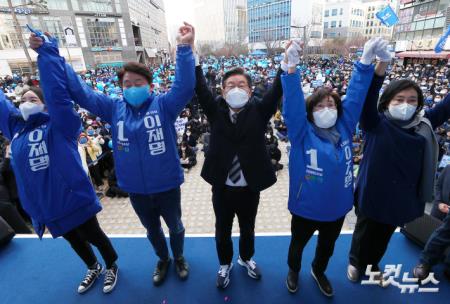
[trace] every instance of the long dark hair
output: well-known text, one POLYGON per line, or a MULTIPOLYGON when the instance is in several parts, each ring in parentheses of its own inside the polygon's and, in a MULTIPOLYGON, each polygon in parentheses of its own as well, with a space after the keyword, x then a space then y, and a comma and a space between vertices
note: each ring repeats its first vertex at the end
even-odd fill
POLYGON ((418 96, 418 106, 416 112, 417 113, 421 111, 423 107, 424 103, 424 99, 422 90, 420 88, 417 83, 411 80, 403 79, 402 80, 398 80, 390 82, 390 83, 385 89, 383 93, 380 98, 378 106, 378 111, 383 112, 387 110, 390 103, 395 96, 400 92, 404 90, 413 89, 417 92, 418 96))

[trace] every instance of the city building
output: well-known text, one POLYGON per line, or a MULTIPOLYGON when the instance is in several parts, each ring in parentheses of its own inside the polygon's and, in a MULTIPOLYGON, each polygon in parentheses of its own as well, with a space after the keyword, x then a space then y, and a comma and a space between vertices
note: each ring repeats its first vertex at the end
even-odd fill
POLYGON ((366 12, 364 3, 359 0, 326 0, 325 7, 323 13, 323 38, 327 39, 344 38, 348 39, 364 37, 364 30, 366 23, 366 19, 365 14, 366 12))
POLYGON ((127 0, 134 39, 134 43, 136 50, 137 60, 143 63, 154 63, 163 61, 169 53, 169 46, 165 14, 164 4, 162 0, 127 0))
POLYGON ((374 37, 382 37, 385 39, 391 41, 394 27, 388 27, 381 23, 381 21, 376 17, 376 13, 382 11, 388 4, 395 11, 397 7, 397 0, 366 0, 362 2, 365 4, 365 13, 366 19, 364 29, 364 36, 366 39, 370 39, 374 37))
POLYGON ((254 50, 266 50, 270 48, 281 48, 286 41, 293 38, 300 38, 306 41, 309 47, 320 46, 322 35, 322 22, 323 0, 248 0, 247 5, 249 45, 249 49, 254 50))
MULTIPOLYGON (((36 29, 52 33, 59 39, 60 52, 77 71, 104 65, 121 65, 124 61, 136 61, 136 51, 128 6, 125 0, 48 0, 48 9, 25 5, 29 0, 12 0, 13 6, 24 5, 14 9, 23 33, 26 44, 30 33, 25 24, 29 24, 36 29)), ((22 48, 17 30, 14 26, 12 15, 6 0, 0 0, 0 76, 10 74, 14 72, 30 72, 29 64, 22 48)), ((30 49, 29 53, 34 66, 36 66, 37 54, 30 49)))
POLYGON ((419 1, 411 0, 400 0, 399 5, 399 22, 395 27, 393 36, 396 43, 395 49, 397 57, 406 59, 407 62, 412 62, 416 58, 433 59, 447 61, 450 57, 450 39, 447 43, 443 52, 436 54, 434 48, 440 38, 450 25, 450 0, 423 0, 419 1))
POLYGON ((208 0, 193 0, 194 22, 196 29, 196 39, 200 44, 207 43, 217 46, 221 46, 225 43, 245 43, 247 35, 247 17, 246 0, 216 0, 212 1, 208 0))

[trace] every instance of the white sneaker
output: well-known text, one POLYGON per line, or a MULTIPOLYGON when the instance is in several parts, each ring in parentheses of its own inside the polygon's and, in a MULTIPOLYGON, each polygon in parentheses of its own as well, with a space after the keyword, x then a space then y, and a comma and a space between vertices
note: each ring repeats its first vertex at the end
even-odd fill
POLYGON ((78 293, 82 294, 83 293, 90 289, 97 279, 103 272, 103 266, 99 263, 98 262, 95 269, 88 269, 88 270, 85 277, 78 287, 78 293))
POLYGON ((256 262, 251 258, 250 260, 246 261, 245 261, 239 256, 238 260, 238 264, 246 268, 249 276, 254 279, 259 280, 261 277, 262 276, 259 268, 256 264, 256 262))
POLYGON ((220 265, 220 269, 219 269, 217 277, 217 281, 216 283, 218 288, 225 289, 228 285, 230 281, 230 273, 233 266, 233 263, 228 264, 230 265, 220 265))

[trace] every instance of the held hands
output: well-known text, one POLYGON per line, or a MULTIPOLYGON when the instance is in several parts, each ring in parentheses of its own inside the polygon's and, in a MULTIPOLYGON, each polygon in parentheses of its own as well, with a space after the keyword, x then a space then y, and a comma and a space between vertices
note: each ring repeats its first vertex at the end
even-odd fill
POLYGON ((378 38, 373 38, 368 41, 365 43, 363 53, 360 60, 361 63, 366 65, 370 65, 375 58, 380 45, 383 41, 381 38, 377 37, 378 38))
POLYGON ((184 22, 184 26, 179 27, 179 31, 177 36, 177 40, 178 44, 187 44, 191 45, 192 48, 194 48, 195 35, 195 31, 194 27, 190 24, 186 22, 184 22))
MULTIPOLYGON (((29 39, 29 44, 30 48, 36 51, 46 43, 43 39, 43 38, 38 36, 34 33, 31 33, 29 39)), ((50 42, 46 44, 49 44, 57 49, 58 47, 57 39, 55 37, 51 36, 51 34, 47 32, 45 32, 44 35, 46 35, 49 39, 50 42)))
POLYGON ((300 61, 300 53, 302 50, 302 42, 293 40, 288 42, 285 49, 286 49, 283 60, 282 60, 281 64, 282 70, 286 71, 290 68, 295 68, 296 66, 300 61))
POLYGON ((378 47, 375 51, 375 53, 377 57, 381 62, 385 62, 390 63, 392 59, 392 55, 391 52, 388 51, 388 41, 384 40, 380 40, 378 47))

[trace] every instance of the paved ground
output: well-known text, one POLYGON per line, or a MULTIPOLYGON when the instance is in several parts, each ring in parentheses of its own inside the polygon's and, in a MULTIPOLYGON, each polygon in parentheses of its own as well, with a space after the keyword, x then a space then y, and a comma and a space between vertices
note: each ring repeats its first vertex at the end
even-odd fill
MULTIPOLYGON (((214 215, 211 200, 211 187, 200 176, 200 172, 204 161, 203 154, 200 152, 197 157, 198 163, 191 171, 185 174, 185 182, 182 187, 182 198, 183 220, 186 229, 186 233, 193 234, 210 234, 214 233, 214 215)), ((276 184, 262 193, 259 207, 259 211, 256 220, 256 233, 279 233, 290 232, 290 215, 287 209, 288 189, 288 177, 286 148, 286 144, 280 142, 280 148, 283 153, 281 163, 286 167, 278 173, 278 180, 276 184)), ((99 214, 99 218, 102 228, 109 234, 141 234, 145 232, 129 202, 129 199, 111 199, 106 197, 101 201, 104 207, 103 211, 99 214)), ((356 218, 353 211, 347 215, 343 229, 346 230, 353 230, 356 221, 356 218)), ((233 228, 233 232, 238 232, 237 217, 233 228)))

